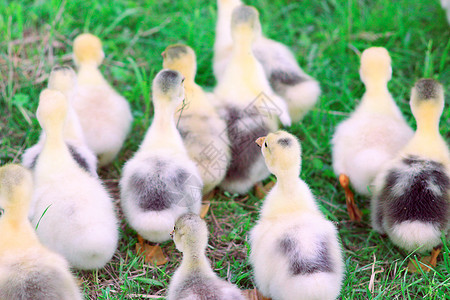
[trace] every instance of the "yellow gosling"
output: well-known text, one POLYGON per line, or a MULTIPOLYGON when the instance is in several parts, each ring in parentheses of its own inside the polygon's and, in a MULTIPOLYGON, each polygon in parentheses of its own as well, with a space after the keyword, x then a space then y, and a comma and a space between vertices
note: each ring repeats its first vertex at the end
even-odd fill
MULTIPOLYGON (((287 46, 274 40, 266 38, 262 33, 258 33, 252 46, 253 53, 262 66, 267 79, 272 89, 285 100, 288 106, 290 118, 295 122, 299 122, 304 116, 316 103, 321 93, 320 85, 315 79, 305 73, 298 64, 296 58, 287 46)), ((218 12, 218 17, 216 25, 216 32, 214 48, 214 75, 219 83, 223 78, 226 67, 231 59, 233 42, 231 31, 231 25, 232 11, 243 3, 239 0, 217 0, 218 12)))
MULTIPOLYGON (((95 154, 88 147, 77 115, 73 108, 73 103, 77 87, 76 73, 70 67, 64 66, 55 66, 50 74, 49 78, 48 87, 49 89, 59 91, 64 94, 67 101, 68 108, 67 117, 64 127, 63 136, 72 156, 76 160, 77 164, 95 177, 98 177, 96 170, 97 166, 97 159, 95 154)), ((22 164, 29 169, 33 169, 36 163, 38 157, 43 147, 45 139, 45 134, 42 130, 38 143, 27 149, 22 157, 22 164)))
POLYGON ((0 299, 55 299, 81 300, 82 296, 78 288, 75 280, 70 272, 68 264, 63 257, 45 248, 39 241, 33 228, 28 219, 28 212, 33 189, 32 175, 28 170, 18 165, 6 165, 0 168, 0 209, 2 213, 0 217, 0 234, 2 241, 0 245, 0 299))
POLYGON ((63 138, 63 133, 68 111, 68 103, 64 96, 61 92, 47 89, 41 92, 37 114, 38 120, 45 134, 45 138, 43 148, 37 159, 33 174, 35 181, 32 206, 30 216, 33 226, 37 226, 37 234, 41 242, 46 246, 64 256, 73 267, 80 269, 95 269, 103 267, 112 257, 116 249, 118 238, 118 226, 111 198, 99 179, 86 172, 73 157, 63 138))

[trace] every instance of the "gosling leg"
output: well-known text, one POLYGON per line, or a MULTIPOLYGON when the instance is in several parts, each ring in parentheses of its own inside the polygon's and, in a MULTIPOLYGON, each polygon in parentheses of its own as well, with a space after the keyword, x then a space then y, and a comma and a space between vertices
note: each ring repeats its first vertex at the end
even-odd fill
POLYGON ((360 222, 362 218, 362 214, 358 207, 357 206, 354 200, 354 195, 350 189, 349 186, 349 178, 348 176, 344 174, 340 174, 339 177, 339 181, 342 187, 344 188, 346 201, 347 209, 349 216, 352 221, 360 222))

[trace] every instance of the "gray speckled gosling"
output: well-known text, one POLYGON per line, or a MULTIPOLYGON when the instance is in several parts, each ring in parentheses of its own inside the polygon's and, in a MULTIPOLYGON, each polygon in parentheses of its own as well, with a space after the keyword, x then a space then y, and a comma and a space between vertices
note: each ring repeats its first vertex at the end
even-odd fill
POLYGON ((387 163, 375 179, 375 192, 372 201, 372 224, 375 230, 381 233, 387 233, 394 244, 408 251, 413 251, 419 248, 421 252, 428 251, 441 243, 441 232, 447 233, 450 227, 450 153, 447 145, 439 132, 439 122, 444 106, 444 97, 442 85, 432 79, 421 79, 415 85, 412 91, 410 105, 417 124, 417 129, 413 137, 392 161, 387 163))
POLYGON ((183 259, 181 264, 173 276, 171 280, 168 292, 168 300, 181 300, 185 299, 194 300, 245 300, 239 289, 235 286, 217 277, 211 268, 205 254, 205 249, 207 245, 208 233, 206 223, 197 214, 189 213, 182 216, 177 220, 173 233, 173 239, 178 250, 183 253, 183 259))
POLYGON ((296 137, 284 131, 279 131, 257 140, 269 169, 277 178, 277 183, 267 195, 262 206, 259 220, 250 233, 249 241, 251 248, 250 261, 253 267, 256 285, 261 293, 266 297, 278 300, 331 300, 337 298, 341 288, 344 270, 341 249, 338 240, 336 226, 324 217, 317 205, 313 195, 307 184, 299 178, 301 163, 301 147, 296 137))
MULTIPOLYGON (((317 101, 321 93, 320 85, 315 79, 305 73, 298 64, 296 59, 292 52, 286 45, 271 39, 266 38, 259 29, 252 47, 253 53, 262 66, 272 89, 280 96, 284 98, 288 105, 289 113, 293 122, 299 122, 317 101)), ((216 26, 216 32, 215 36, 213 70, 218 83, 224 76, 226 67, 231 59, 233 43, 231 31, 232 13, 235 8, 243 4, 241 0, 217 0, 218 16, 216 26)))
POLYGON ((227 192, 245 194, 255 184, 268 177, 270 173, 265 165, 264 160, 258 148, 254 143, 255 139, 279 128, 279 121, 288 127, 291 123, 287 105, 284 100, 275 94, 265 76, 263 68, 252 52, 252 46, 260 27, 257 10, 250 6, 240 6, 233 10, 231 22, 231 31, 233 39, 233 47, 231 59, 226 67, 223 79, 219 81, 214 91, 218 102, 219 114, 226 120, 232 158, 225 177, 220 186, 227 192))
POLYGON ((180 105, 177 109, 175 117, 177 121, 177 126, 183 139, 185 145, 189 156, 197 165, 204 184, 203 189, 203 194, 207 194, 217 186, 224 178, 231 158, 228 135, 226 131, 226 125, 225 121, 221 119, 211 101, 212 94, 206 93, 200 86, 195 83, 195 78, 197 67, 195 52, 189 46, 178 44, 168 46, 163 53, 163 67, 180 72, 186 78, 184 82, 185 94, 185 102, 180 105))
POLYGON ((122 178, 120 182, 121 192, 121 204, 128 222, 143 238, 152 242, 162 242, 170 239, 170 234, 178 217, 187 212, 200 213, 203 184, 195 164, 189 157, 175 124, 174 115, 175 109, 182 101, 184 97, 183 77, 179 72, 165 69, 157 74, 153 82, 153 99, 155 112, 153 121, 139 149, 131 159, 124 165, 122 178))

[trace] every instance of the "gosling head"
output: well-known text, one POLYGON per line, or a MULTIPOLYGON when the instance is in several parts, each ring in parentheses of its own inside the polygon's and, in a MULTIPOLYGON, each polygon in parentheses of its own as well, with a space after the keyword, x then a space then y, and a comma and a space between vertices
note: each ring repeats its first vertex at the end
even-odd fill
POLYGON ((188 252, 190 253, 195 252, 203 252, 207 245, 208 236, 208 232, 206 223, 197 214, 191 213, 187 213, 178 218, 175 224, 175 227, 173 233, 173 239, 178 250, 183 253, 188 252))
POLYGON ((238 42, 245 40, 253 41, 257 37, 261 35, 261 25, 259 19, 259 14, 257 10, 253 6, 240 5, 234 9, 232 13, 231 24, 231 29, 233 40, 238 42))
POLYGON ((179 105, 183 101, 184 97, 184 76, 177 71, 165 69, 162 69, 156 76, 153 81, 152 92, 153 90, 154 104, 166 104, 171 105, 175 107, 179 105))
POLYGON ((97 37, 89 33, 85 33, 80 35, 76 37, 73 44, 74 56, 74 60, 77 65, 85 63, 96 64, 94 65, 99 66, 103 60, 104 56, 105 56, 102 47, 101 40, 97 37))
POLYGON ((0 216, 4 213, 8 213, 9 209, 16 207, 21 207, 25 210, 28 210, 29 201, 30 201, 32 193, 32 176, 30 171, 20 165, 8 164, 0 168, 0 216))
POLYGON ((390 56, 388 52, 385 48, 381 47, 372 47, 367 49, 363 52, 361 56, 360 75, 362 82, 366 85, 373 83, 387 84, 391 78, 392 74, 391 60, 390 56))
POLYGON ((195 76, 197 67, 196 61, 196 57, 195 53, 192 48, 186 45, 178 44, 168 46, 162 53, 163 59, 163 67, 169 69, 174 70, 180 72, 184 76, 185 76, 187 81, 194 81, 195 76))
POLYGON ((262 153, 265 159, 266 164, 271 173, 278 177, 286 174, 298 176, 301 166, 301 147, 297 138, 291 134, 285 131, 277 131, 277 132, 268 134, 266 137, 262 137, 256 140, 256 142, 261 148, 262 153))
POLYGON ((56 130, 62 130, 64 124, 67 116, 68 104, 64 95, 60 91, 45 89, 40 93, 39 103, 37 111, 37 118, 41 126, 47 134, 56 130))
POLYGON ((72 68, 68 66, 54 66, 50 74, 48 84, 48 88, 53 90, 57 90, 61 92, 69 99, 71 98, 71 95, 77 84, 76 74, 72 68))
POLYGON ((416 120, 425 118, 429 118, 438 119, 441 115, 443 111, 444 105, 444 93, 442 85, 434 79, 421 79, 417 81, 412 89, 410 103, 411 110, 416 120))

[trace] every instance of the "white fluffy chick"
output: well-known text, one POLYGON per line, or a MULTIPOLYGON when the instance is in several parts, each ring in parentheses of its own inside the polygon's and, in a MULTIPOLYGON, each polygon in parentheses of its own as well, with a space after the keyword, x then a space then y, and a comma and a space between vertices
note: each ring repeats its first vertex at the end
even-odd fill
MULTIPOLYGON (((76 75, 72 68, 65 66, 55 66, 50 74, 48 84, 48 88, 62 92, 65 96, 68 103, 68 109, 67 118, 64 127, 64 139, 74 160, 76 161, 78 165, 92 175, 96 177, 98 176, 96 171, 97 165, 97 159, 94 153, 88 147, 77 115, 73 108, 73 103, 77 87, 76 75)), ((42 130, 38 143, 27 149, 22 156, 22 164, 29 169, 33 169, 36 163, 38 157, 43 148, 45 137, 45 132, 42 130)))
POLYGON ((356 191, 363 195, 370 196, 373 185, 373 181, 384 163, 392 159, 405 144, 412 138, 413 132, 406 122, 389 91, 387 85, 392 75, 391 59, 387 50, 381 47, 373 47, 365 50, 361 56, 360 77, 365 85, 366 89, 361 101, 349 117, 337 126, 332 139, 332 156, 334 172, 339 178, 340 183, 346 191, 346 200, 348 212, 351 220, 361 221, 361 214, 354 201, 353 195, 348 186, 350 182, 356 191))
POLYGON ((37 115, 38 120, 45 133, 45 139, 43 148, 36 162, 33 172, 35 182, 31 212, 31 221, 41 242, 50 249, 63 255, 73 267, 80 269, 95 269, 103 267, 112 257, 116 249, 118 241, 118 226, 113 205, 111 198, 99 179, 91 175, 81 168, 73 158, 63 138, 64 124, 67 118, 68 104, 63 94, 57 91, 47 89, 41 92, 37 115))
POLYGON ((78 77, 78 88, 74 103, 74 107, 78 115, 88 146, 99 156, 99 166, 103 166, 111 163, 121 148, 130 130, 133 118, 131 113, 130 106, 126 99, 117 93, 104 78, 99 70, 99 66, 102 62, 104 55, 101 42, 99 38, 89 33, 80 34, 73 42, 74 60, 78 68, 77 79, 78 77))

